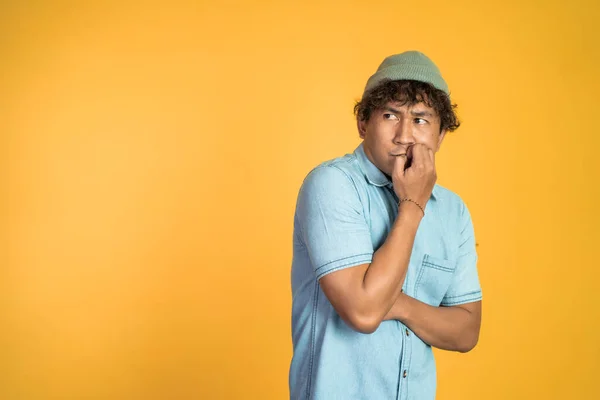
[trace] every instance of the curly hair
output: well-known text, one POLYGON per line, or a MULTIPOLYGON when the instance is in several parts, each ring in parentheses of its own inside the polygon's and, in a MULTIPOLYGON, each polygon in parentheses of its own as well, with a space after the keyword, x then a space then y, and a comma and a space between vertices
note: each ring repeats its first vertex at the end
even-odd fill
POLYGON ((421 102, 435 110, 440 118, 440 130, 454 131, 461 125, 455 112, 456 104, 452 104, 448 95, 444 92, 427 83, 413 80, 388 80, 383 81, 378 85, 363 96, 362 100, 357 102, 354 107, 354 113, 357 119, 361 121, 368 121, 374 111, 382 109, 390 102, 398 102, 402 105, 407 105, 411 106, 421 102))

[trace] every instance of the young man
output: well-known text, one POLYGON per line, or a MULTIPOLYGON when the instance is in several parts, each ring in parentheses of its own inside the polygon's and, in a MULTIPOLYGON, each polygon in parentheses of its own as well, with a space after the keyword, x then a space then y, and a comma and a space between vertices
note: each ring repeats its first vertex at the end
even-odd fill
POLYGON ((431 347, 462 352, 470 351, 477 344, 481 318, 481 291, 476 267, 477 257, 472 223, 467 207, 456 194, 436 184, 435 156, 447 132, 455 130, 459 124, 450 101, 448 87, 433 62, 422 53, 412 51, 387 57, 368 81, 362 99, 355 107, 359 134, 363 141, 353 153, 324 163, 310 172, 300 188, 294 223, 292 278, 292 335, 294 352, 289 375, 290 395, 292 399, 342 400, 435 399, 436 371, 431 347))

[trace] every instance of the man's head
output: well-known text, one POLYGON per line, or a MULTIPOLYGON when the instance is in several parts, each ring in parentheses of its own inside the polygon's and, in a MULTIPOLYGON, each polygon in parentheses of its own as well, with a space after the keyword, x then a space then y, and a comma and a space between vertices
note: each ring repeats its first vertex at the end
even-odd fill
POLYGON ((360 136, 364 139, 364 150, 370 160, 386 174, 391 175, 395 157, 399 154, 406 154, 407 149, 413 144, 422 143, 434 151, 438 151, 447 132, 456 130, 460 124, 454 111, 456 106, 451 104, 448 87, 434 63, 422 53, 411 51, 387 57, 381 64, 375 74, 369 78, 362 99, 354 106, 360 136))

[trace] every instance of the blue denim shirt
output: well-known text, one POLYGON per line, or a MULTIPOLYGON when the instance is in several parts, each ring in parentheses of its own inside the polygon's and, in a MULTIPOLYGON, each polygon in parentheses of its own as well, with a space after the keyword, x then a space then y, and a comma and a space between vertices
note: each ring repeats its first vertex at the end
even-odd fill
MULTIPOLYGON (((318 282, 324 275, 345 268, 371 262, 373 254, 384 242, 397 215, 398 201, 391 182, 366 156, 362 144, 353 153, 321 164, 308 174, 299 192, 294 221, 292 274, 292 338, 294 351, 289 373, 290 399, 343 400, 363 399, 368 400, 408 399, 426 400, 435 399, 436 371, 432 349, 398 320, 384 321, 373 334, 363 334, 353 330, 342 320, 324 294, 318 282)), ((473 228, 468 209, 457 195, 436 184, 426 207, 426 213, 418 228, 403 288, 406 294, 433 306, 451 306, 480 300, 482 296, 476 267, 477 261, 473 228)))

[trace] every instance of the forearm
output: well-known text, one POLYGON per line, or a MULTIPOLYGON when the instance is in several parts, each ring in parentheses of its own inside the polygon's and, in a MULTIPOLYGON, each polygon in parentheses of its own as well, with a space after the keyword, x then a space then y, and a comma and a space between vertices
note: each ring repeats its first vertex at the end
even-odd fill
POLYGON ((394 319, 400 321, 410 328, 420 339, 431 346, 445 350, 464 352, 470 351, 476 344, 478 339, 480 326, 480 312, 470 310, 460 307, 434 307, 401 293, 384 319, 389 320, 394 319))
POLYGON ((366 270, 362 284, 364 299, 363 303, 369 306, 371 312, 379 324, 395 302, 403 284, 408 266, 417 230, 422 217, 421 211, 414 205, 409 203, 401 203, 398 216, 395 221, 391 230, 384 243, 374 254, 372 262, 366 270))

